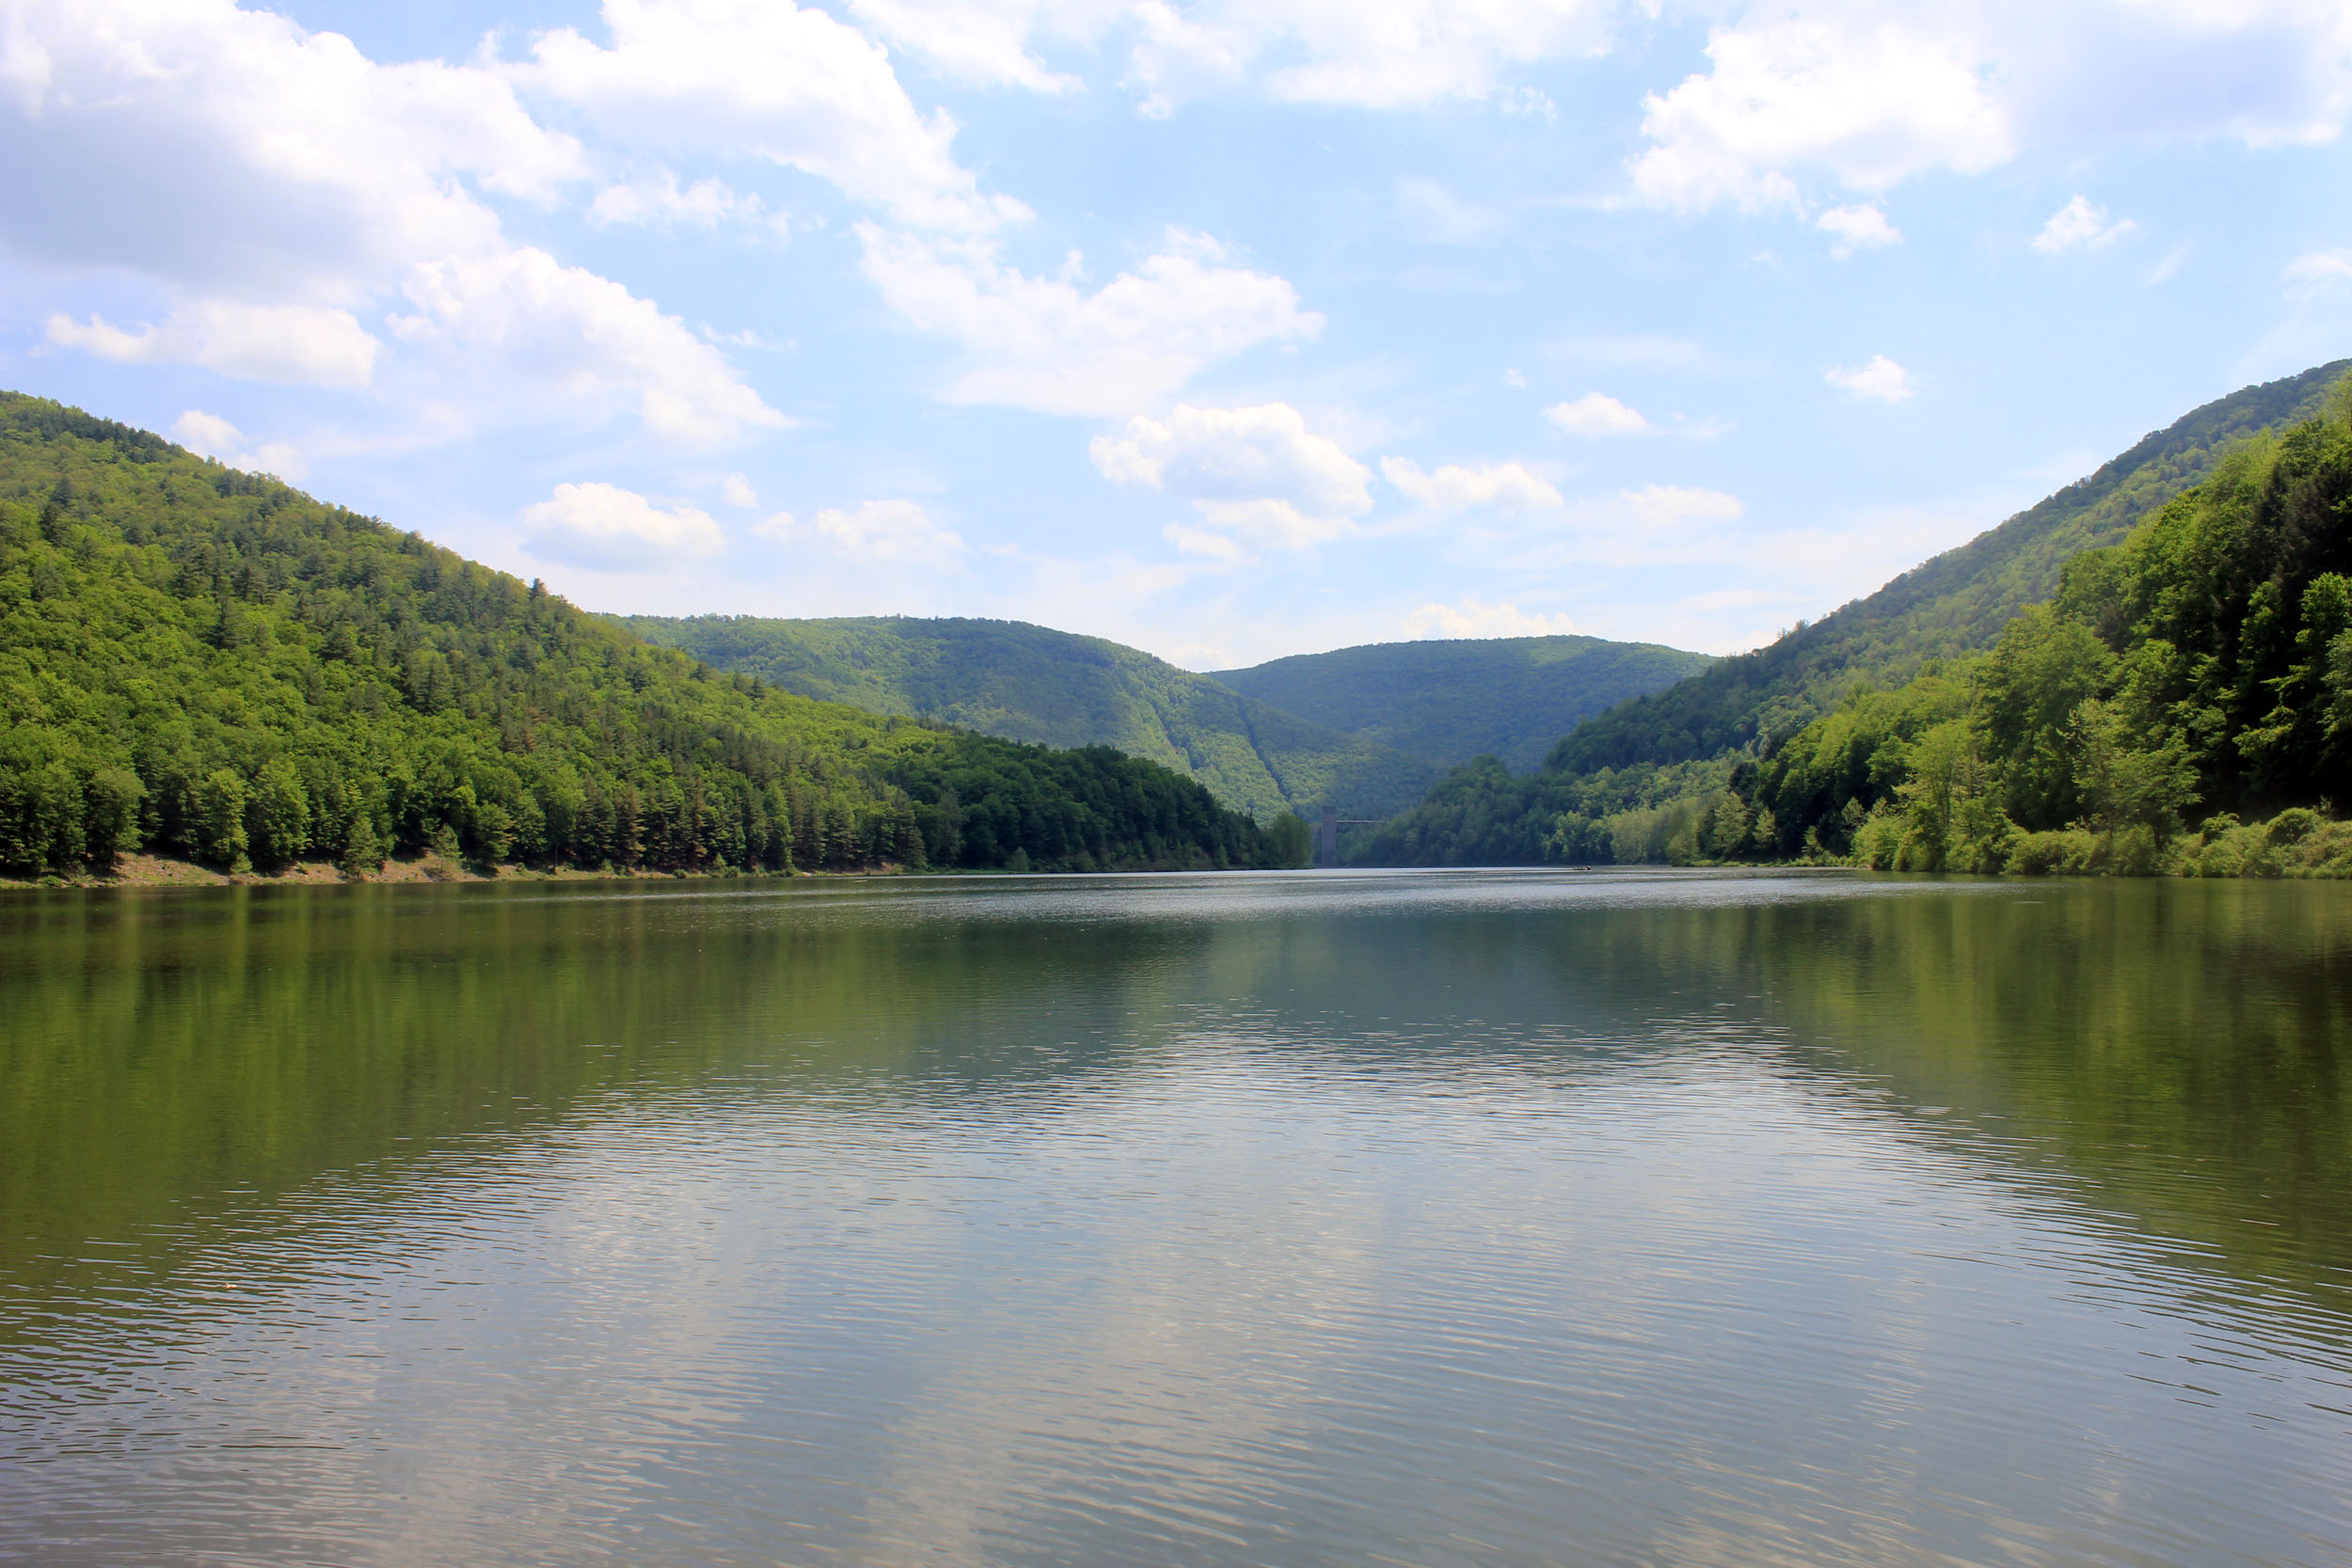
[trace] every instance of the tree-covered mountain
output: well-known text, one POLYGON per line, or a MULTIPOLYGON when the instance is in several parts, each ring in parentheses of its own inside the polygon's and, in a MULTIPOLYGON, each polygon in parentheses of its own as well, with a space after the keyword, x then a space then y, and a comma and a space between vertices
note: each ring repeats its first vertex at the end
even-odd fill
POLYGON ((1227 804, 1266 820, 1287 809, 1312 811, 1328 802, 1351 814, 1388 816, 1418 800, 1453 757, 1432 760, 1300 718, 1122 644, 1018 622, 898 617, 812 619, 705 616, 683 619, 628 617, 618 622, 646 641, 681 650, 721 671, 754 673, 791 691, 886 715, 925 718, 1000 736, 1057 746, 1106 745, 1199 779, 1227 804))
POLYGON ((230 868, 330 858, 362 873, 391 853, 433 849, 480 862, 667 869, 997 866, 1073 868, 1265 865, 1303 849, 1303 826, 1283 823, 1284 844, 1172 770, 1103 748, 1058 752, 813 701, 647 643, 542 591, 373 520, 194 456, 157 436, 35 398, 0 393, 0 871, 68 873, 141 847, 230 868))
POLYGON ((1991 652, 1883 693, 1861 693, 1734 775, 1696 825, 1702 851, 1772 859, 1851 855, 1864 864, 1907 869, 2160 869, 2190 819, 2206 823, 2193 855, 2201 870, 2235 873, 2256 853, 2315 870, 2352 847, 2307 808, 2352 801, 2352 375, 2345 376, 2328 416, 2248 441, 2117 546, 2084 551, 2066 564, 2056 598, 2013 619, 1991 652), (2240 829, 2239 814, 2275 818, 2255 840, 2240 829))
POLYGON ((1212 678, 1261 702, 1321 724, 1449 766, 1492 754, 1518 770, 1535 767, 1565 733, 1622 701, 1665 689, 1716 662, 1710 657, 1658 645, 1565 636, 1451 640, 1373 644, 1282 658, 1245 669, 1211 673, 1212 678))
POLYGON ((1760 650, 1724 660, 1665 689, 1621 705, 1567 733, 1550 765, 1580 774, 1644 763, 1669 765, 1716 757, 1772 736, 1788 734, 1835 707, 1857 680, 1886 689, 1907 681, 1930 661, 1987 649, 2020 610, 2055 594, 2064 562, 2083 549, 2114 544, 2169 499, 2201 480, 2229 447, 2258 431, 2309 420, 2351 360, 2342 360, 2287 378, 2246 388, 2202 406, 2142 440, 2098 470, 1958 548, 1944 553, 1815 623, 1799 626, 1760 650))
MULTIPOLYGON (((2281 485, 2277 429, 2296 429, 2290 444, 2319 441, 2351 361, 2342 361, 2207 405, 2044 502, 1814 626, 1584 723, 1533 773, 1515 775, 1496 764, 1456 769, 1420 806, 1387 824, 1358 855, 1375 863, 1476 864, 1757 857, 1804 852, 1808 830, 1821 854, 1845 854, 1865 818, 1907 779, 1906 748, 1969 710, 1982 661, 1972 660, 2064 611, 2030 612, 2069 580, 2070 562, 2121 559, 2105 552, 2159 517, 2205 516, 2215 495, 2244 492, 2249 465, 2281 485), (1827 805, 1799 809, 1783 797, 1788 789, 1827 805), (1767 782, 1755 783, 1759 751, 1767 782)), ((2303 578, 2336 567, 2297 567, 2259 553, 2196 590, 2223 595, 2202 611, 2202 705, 2197 755, 2202 810, 2268 809, 2327 793, 2323 784, 2286 789, 2282 781, 2319 779, 2316 752, 2257 773, 2255 793, 2220 761, 2267 755, 2258 735, 2288 721, 2247 718, 2265 691, 2282 703, 2287 680, 2310 701, 2317 673, 2264 665, 2217 703, 2242 625, 2268 626, 2287 600, 2300 613, 2303 578)), ((2120 700, 2120 689, 2085 687, 2042 720, 2035 744, 2051 746, 2081 699, 2120 700)), ((2062 806, 2025 811, 2010 820, 2019 832, 2064 832, 2062 806)), ((2179 626, 2169 620, 2143 637, 2177 653, 2179 626)), ((2219 550, 2226 529, 2198 526, 2199 550, 2219 550)), ((2147 712, 2126 705, 2099 711, 2153 723, 2147 712)), ((1984 864, 1990 852, 1970 852, 1947 863, 1984 864)), ((2294 529, 2323 529, 2298 511, 2294 529)))

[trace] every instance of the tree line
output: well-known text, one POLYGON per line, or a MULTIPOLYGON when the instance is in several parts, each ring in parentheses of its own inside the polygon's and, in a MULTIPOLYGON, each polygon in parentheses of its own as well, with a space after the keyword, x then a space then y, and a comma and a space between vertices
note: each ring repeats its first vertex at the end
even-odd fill
MULTIPOLYGON (((1817 861, 1904 870, 2123 872, 2352 872, 2352 827, 2330 819, 2352 797, 2352 373, 2343 373, 2321 401, 2326 411, 2280 432, 2258 432, 2214 457, 2204 475, 2109 546, 2080 550, 2062 564, 2054 597, 2010 618, 1988 651, 1924 660, 1913 677, 1887 690, 1856 674, 1831 711, 1710 760, 1587 768, 1580 731, 1536 774, 1515 776, 1490 757, 1454 771, 1420 807, 1384 827, 1361 858, 1381 863, 1572 863, 1817 861)), ((1694 679, 1723 684, 1721 668, 1694 679)))
POLYGON ((1278 864, 1267 832, 1169 769, 1102 749, 1058 753, 808 700, 646 643, 546 592, 370 518, 199 458, 152 435, 33 398, 0 394, 0 871, 66 875, 143 849, 237 870, 326 859, 362 875, 390 856, 436 852, 474 862, 676 871, 970 867, 1101 869, 1278 864))

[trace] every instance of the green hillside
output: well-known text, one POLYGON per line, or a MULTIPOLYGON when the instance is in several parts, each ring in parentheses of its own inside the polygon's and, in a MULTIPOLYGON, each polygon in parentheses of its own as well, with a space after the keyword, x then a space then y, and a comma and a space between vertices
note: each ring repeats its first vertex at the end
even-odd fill
POLYGON ((435 850, 480 863, 697 870, 946 865, 1061 868, 1270 864, 1281 855, 1258 826, 1168 769, 1101 748, 1059 753, 813 701, 652 646, 529 585, 371 519, 194 456, 157 436, 38 399, 0 393, 0 872, 68 874, 142 848, 239 870, 327 858, 363 874, 391 853, 435 850))
POLYGON ((1860 695, 1735 775, 1697 825, 1698 848, 1768 859, 1851 855, 1865 864, 1919 870, 2159 869, 2187 820, 2207 821, 2199 869, 2237 874, 2252 854, 2341 874, 2352 842, 2304 809, 2248 841, 2235 817, 2352 801, 2352 375, 2345 377, 2329 416, 2248 442, 2117 546, 2083 552, 2067 563, 2058 596, 2013 620, 1990 653, 1888 692, 1860 695))
POLYGON ((1259 701, 1325 725, 1450 766, 1490 753, 1517 769, 1534 768, 1566 732, 1615 704, 1671 686, 1715 662, 1710 657, 1653 644, 1613 642, 1580 635, 1379 643, 1283 658, 1246 669, 1212 673, 1212 678, 1259 701))
POLYGON ((1228 805, 1265 819, 1288 807, 1311 812, 1328 802, 1354 814, 1389 816, 1417 800, 1442 771, 1439 763, 1296 717, 1120 643, 1016 622, 896 617, 798 620, 707 616, 686 619, 628 617, 617 622, 648 641, 677 648, 721 671, 754 673, 788 690, 881 714, 925 718, 1006 737, 1057 746, 1107 745, 1199 779, 1228 805))
MULTIPOLYGON (((1770 757, 1825 714, 1838 716, 1806 735, 1809 749, 1841 722, 1902 727, 1899 741, 1952 717, 1962 673, 1952 664, 1993 648, 2023 610, 2058 594, 2070 559, 2121 542, 2174 499, 2207 480, 2265 430, 2307 424, 2322 411, 2352 361, 2341 361, 2206 405, 2029 511, 1759 652, 1723 661, 1664 691, 1626 704, 1581 725, 1534 772, 1516 775, 1494 763, 1455 769, 1420 805, 1387 824, 1357 852, 1368 863, 1492 864, 1728 857, 1762 853, 1755 842, 1728 848, 1742 833, 1699 821, 1708 803, 1741 780, 1758 750, 1770 757), (1866 696, 1925 676, 1928 680, 1893 705, 1866 696)), ((1839 765, 1891 790, 1893 757, 1873 750, 1891 729, 1839 765)), ((1844 819, 1824 840, 1834 848, 1848 842, 1859 822, 1844 819)), ((1800 836, 1817 819, 1804 816, 1787 830, 1800 836)), ((2208 806, 2236 795, 2207 794, 2208 806)))
POLYGON ((2258 430, 2310 419, 2349 359, 2242 390, 2201 407, 2141 441, 2093 473, 1975 539, 1898 578, 1884 587, 1753 653, 1727 659, 1657 694, 1633 700, 1584 722, 1563 740, 1554 764, 1574 774, 1643 763, 1675 764, 1718 756, 1766 736, 1790 733, 1834 707, 1857 680, 1888 689, 1911 679, 1927 660, 1984 650, 2021 610, 2054 594, 2064 562, 2083 549, 2118 543, 2141 519, 2206 475, 2223 450, 2258 430))

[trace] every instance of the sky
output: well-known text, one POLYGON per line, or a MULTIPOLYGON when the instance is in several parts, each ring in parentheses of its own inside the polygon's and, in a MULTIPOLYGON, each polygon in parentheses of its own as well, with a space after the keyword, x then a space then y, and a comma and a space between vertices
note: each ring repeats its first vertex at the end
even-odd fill
POLYGON ((0 0, 0 384, 146 426, 614 612, 991 615, 1106 636, 1200 670, 1375 641, 1569 631, 1724 653, 1755 646, 1993 525, 2212 397, 2352 353, 2352 7, 2342 0, 837 0, 407 1, 0 0))

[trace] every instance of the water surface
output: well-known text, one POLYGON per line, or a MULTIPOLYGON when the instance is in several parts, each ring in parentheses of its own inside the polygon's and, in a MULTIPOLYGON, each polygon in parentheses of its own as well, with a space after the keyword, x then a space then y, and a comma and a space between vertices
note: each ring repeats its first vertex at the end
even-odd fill
POLYGON ((1412 873, 19 895, 0 901, 0 1556, 59 1562, 2330 1564, 2352 1562, 2352 887, 2322 884, 1998 883, 1806 875, 1412 873))

